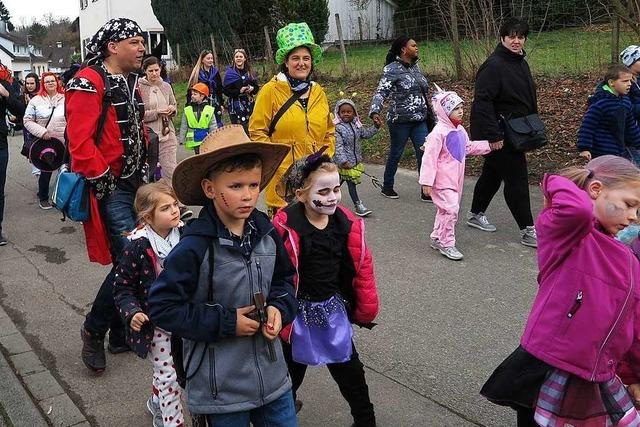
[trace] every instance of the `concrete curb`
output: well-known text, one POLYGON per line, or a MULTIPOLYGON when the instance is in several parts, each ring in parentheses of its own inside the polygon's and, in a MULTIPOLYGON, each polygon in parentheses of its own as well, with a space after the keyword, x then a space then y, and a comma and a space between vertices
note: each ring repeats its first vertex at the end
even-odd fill
POLYGON ((0 406, 14 427, 37 427, 49 425, 59 427, 81 427, 90 426, 88 420, 41 361, 14 323, 4 310, 0 306, 0 406))

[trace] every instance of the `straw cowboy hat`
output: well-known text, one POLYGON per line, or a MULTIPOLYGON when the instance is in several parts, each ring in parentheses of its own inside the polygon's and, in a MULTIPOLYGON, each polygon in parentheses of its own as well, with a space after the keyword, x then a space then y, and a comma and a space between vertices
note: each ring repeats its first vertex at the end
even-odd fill
POLYGON ((195 155, 180 162, 174 171, 172 182, 173 187, 179 200, 186 205, 205 206, 209 200, 202 191, 201 182, 213 165, 225 159, 242 154, 256 154, 262 159, 262 174, 260 187, 261 191, 270 181, 290 149, 288 145, 266 142, 252 142, 241 125, 228 125, 211 132, 203 141, 200 147, 200 154, 195 155))

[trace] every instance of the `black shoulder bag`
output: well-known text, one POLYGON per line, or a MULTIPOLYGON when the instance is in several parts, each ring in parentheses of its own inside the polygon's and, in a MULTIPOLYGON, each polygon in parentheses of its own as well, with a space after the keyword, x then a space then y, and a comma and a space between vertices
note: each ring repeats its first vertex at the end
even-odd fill
POLYGON ((546 129, 538 114, 531 114, 526 116, 512 119, 507 119, 503 116, 501 116, 503 123, 505 143, 509 144, 518 152, 526 152, 541 148, 547 144, 548 140, 546 134, 546 129))

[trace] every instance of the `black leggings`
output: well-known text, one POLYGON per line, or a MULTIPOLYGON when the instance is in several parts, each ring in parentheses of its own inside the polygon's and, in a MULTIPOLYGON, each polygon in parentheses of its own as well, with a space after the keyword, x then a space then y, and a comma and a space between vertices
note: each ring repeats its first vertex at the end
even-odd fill
MULTIPOLYGON (((364 369, 354 345, 352 344, 353 352, 350 360, 342 363, 327 364, 327 367, 332 377, 337 384, 342 395, 349 404, 354 421, 356 427, 376 427, 374 407, 370 400, 368 388, 366 383, 364 369)), ((291 345, 282 341, 283 353, 288 366, 289 373, 292 380, 292 391, 295 400, 299 388, 303 381, 308 366, 292 360, 291 345)))
POLYGON ((539 427, 537 423, 534 420, 535 410, 530 408, 520 408, 516 410, 517 412, 517 427, 539 427))
POLYGON ((475 186, 471 210, 473 214, 485 213, 490 203, 504 180, 504 196, 506 202, 520 230, 533 225, 529 194, 527 161, 524 153, 516 152, 506 145, 504 148, 491 153, 485 156, 482 172, 475 186))

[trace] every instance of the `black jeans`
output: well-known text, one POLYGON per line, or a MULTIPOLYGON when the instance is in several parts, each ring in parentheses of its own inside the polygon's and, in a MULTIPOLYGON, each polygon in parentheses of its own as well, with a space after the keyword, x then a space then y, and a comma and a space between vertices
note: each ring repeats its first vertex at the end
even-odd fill
POLYGON ((44 201, 49 199, 49 191, 50 181, 52 176, 52 172, 47 172, 41 171, 38 181, 38 192, 37 194, 39 201, 44 201))
POLYGON ((519 408, 515 411, 517 411, 517 427, 538 427, 538 424, 534 420, 535 410, 530 408, 519 408))
POLYGON ((8 164, 9 153, 8 148, 0 148, 0 235, 2 232, 2 226, 4 210, 5 190, 6 176, 8 164))
POLYGON ((85 321, 85 329, 93 335, 104 337, 107 331, 110 330, 109 338, 112 343, 124 343, 124 326, 114 302, 113 295, 114 272, 116 263, 128 239, 121 233, 132 231, 136 224, 136 219, 133 204, 136 193, 117 189, 113 192, 99 201, 99 207, 102 219, 109 234, 111 255, 113 263, 113 267, 103 282, 96 296, 91 310, 87 315, 85 321))
POLYGON ((533 219, 531 211, 529 192, 527 160, 524 153, 516 152, 506 145, 504 148, 491 153, 485 156, 482 171, 474 190, 471 212, 477 214, 481 212, 485 213, 490 203, 500 187, 503 180, 505 201, 520 229, 533 225, 533 219))
MULTIPOLYGON (((374 407, 370 400, 368 388, 366 383, 364 369, 354 345, 352 342, 353 350, 353 354, 349 361, 342 363, 328 364, 327 367, 332 377, 337 384, 342 395, 349 404, 354 421, 356 427, 372 427, 376 425, 374 407)), ((292 390, 295 401, 297 391, 302 383, 306 372, 307 366, 296 362, 292 360, 292 354, 291 345, 282 341, 283 353, 288 366, 289 373, 292 380, 292 390)))

